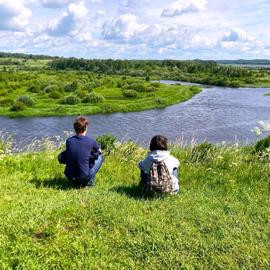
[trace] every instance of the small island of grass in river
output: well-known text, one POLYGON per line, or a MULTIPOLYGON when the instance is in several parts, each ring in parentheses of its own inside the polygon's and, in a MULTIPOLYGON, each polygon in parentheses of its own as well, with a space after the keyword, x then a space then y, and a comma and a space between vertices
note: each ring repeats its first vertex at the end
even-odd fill
POLYGON ((89 114, 100 113, 123 112, 139 111, 148 109, 161 108, 177 103, 185 101, 189 99, 202 90, 198 87, 192 86, 170 85, 146 81, 145 78, 137 78, 115 75, 99 75, 87 72, 65 71, 47 71, 24 72, 20 72, 0 74, 1 83, 0 84, 1 89, 0 100, 0 115, 15 117, 20 116, 40 116, 89 114))

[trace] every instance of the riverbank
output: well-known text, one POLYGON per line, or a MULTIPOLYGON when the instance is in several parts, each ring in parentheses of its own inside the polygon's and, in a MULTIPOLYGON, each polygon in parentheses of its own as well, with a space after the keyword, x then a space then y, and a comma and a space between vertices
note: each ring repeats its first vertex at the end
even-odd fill
POLYGON ((139 174, 137 163, 148 151, 132 143, 120 145, 108 156, 97 178, 97 185, 90 189, 73 189, 63 175, 63 166, 57 163, 57 155, 60 151, 49 151, 37 153, 26 153, 0 157, 0 215, 1 219, 0 232, 0 268, 41 269, 165 269, 269 269, 269 184, 270 166, 266 156, 254 155, 253 148, 229 147, 213 148, 208 146, 192 148, 173 147, 172 153, 180 160, 181 192, 178 196, 162 198, 145 198, 138 188, 139 174))

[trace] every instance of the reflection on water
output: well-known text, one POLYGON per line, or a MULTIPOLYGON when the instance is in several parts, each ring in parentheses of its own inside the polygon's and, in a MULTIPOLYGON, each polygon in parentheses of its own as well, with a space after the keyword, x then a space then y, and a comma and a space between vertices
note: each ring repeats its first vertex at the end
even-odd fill
MULTIPOLYGON (((148 142, 153 135, 160 134, 167 136, 170 140, 174 141, 180 138, 188 142, 195 138, 198 142, 206 140, 215 143, 226 141, 228 143, 236 142, 243 143, 251 143, 259 138, 250 131, 256 126, 258 120, 269 121, 270 117, 270 96, 264 96, 270 89, 236 89, 215 87, 205 89, 200 93, 188 101, 162 109, 149 110, 141 112, 125 113, 117 113, 102 115, 90 115, 90 133, 94 136, 110 133, 116 135, 119 139, 124 140, 131 139, 140 142, 148 142)), ((41 138, 45 136, 64 136, 64 131, 72 131, 73 116, 65 117, 43 117, 8 119, 10 118, 0 117, 0 131, 4 129, 13 134, 16 142, 21 148, 35 138, 41 138)), ((165 83, 172 83, 170 80, 165 83)))

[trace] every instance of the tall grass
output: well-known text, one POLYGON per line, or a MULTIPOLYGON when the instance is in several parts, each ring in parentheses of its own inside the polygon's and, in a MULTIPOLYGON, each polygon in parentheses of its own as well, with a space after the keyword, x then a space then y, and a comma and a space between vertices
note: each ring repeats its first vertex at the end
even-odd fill
POLYGON ((137 163, 148 151, 131 142, 116 145, 107 158, 97 177, 95 187, 88 189, 74 189, 63 176, 63 166, 57 163, 58 150, 33 153, 9 154, 3 155, 0 161, 0 269, 266 269, 270 269, 269 218, 270 201, 269 196, 270 160, 254 153, 253 147, 224 147, 200 146, 188 147, 172 146, 172 154, 180 160, 181 191, 179 195, 160 198, 151 198, 144 195, 138 186, 139 178, 137 163))

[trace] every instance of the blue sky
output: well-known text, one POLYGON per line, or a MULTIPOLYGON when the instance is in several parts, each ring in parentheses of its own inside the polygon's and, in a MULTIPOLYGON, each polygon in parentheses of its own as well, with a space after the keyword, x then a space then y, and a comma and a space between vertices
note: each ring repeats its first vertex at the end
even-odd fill
POLYGON ((243 58, 247 59, 262 58, 270 59, 270 21, 269 17, 270 9, 270 0, 157 0, 90 0, 86 1, 80 0, 0 0, 0 51, 17 52, 90 58, 153 59, 236 59, 243 58))

